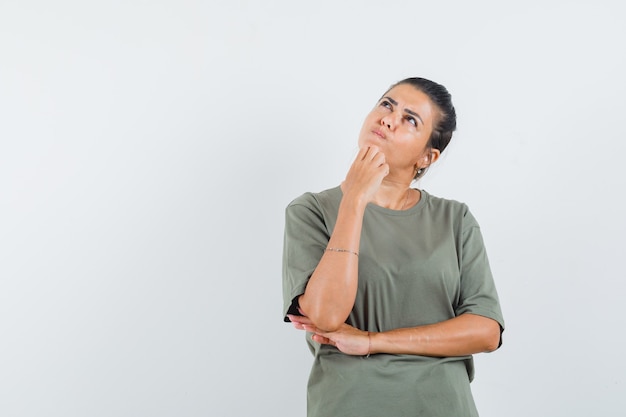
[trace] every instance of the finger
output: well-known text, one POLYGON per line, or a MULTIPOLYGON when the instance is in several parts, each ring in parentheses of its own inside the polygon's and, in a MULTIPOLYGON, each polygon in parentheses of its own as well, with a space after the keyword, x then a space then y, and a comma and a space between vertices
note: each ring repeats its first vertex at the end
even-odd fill
POLYGON ((390 170, 389 164, 385 163, 380 166, 380 167, 383 172, 384 176, 387 176, 389 174, 390 170))
POLYGON ((335 346, 335 343, 330 339, 326 337, 322 336, 318 334, 314 334, 312 337, 313 340, 318 343, 322 344, 326 344, 335 346))
POLYGON ((384 154, 385 153, 379 152, 372 158, 372 162, 377 166, 380 166, 387 162, 384 154))
POLYGON ((308 317, 288 314, 287 316, 290 320, 290 321, 299 323, 308 324, 312 323, 308 317))
POLYGON ((303 327, 307 324, 301 320, 299 316, 287 315, 287 316, 290 320, 294 328, 298 329, 299 330, 307 330, 303 327))
POLYGON ((368 152, 370 148, 368 147, 362 147, 364 148, 360 148, 356 158, 355 159, 355 160, 360 161, 364 160, 364 159, 368 152))
POLYGON ((311 324, 302 323, 302 325, 303 329, 309 332, 314 333, 318 333, 319 331, 320 330, 313 325, 311 324))
POLYGON ((362 160, 372 160, 376 155, 380 153, 379 147, 375 146, 370 146, 364 149, 366 149, 365 155, 364 153, 362 160))

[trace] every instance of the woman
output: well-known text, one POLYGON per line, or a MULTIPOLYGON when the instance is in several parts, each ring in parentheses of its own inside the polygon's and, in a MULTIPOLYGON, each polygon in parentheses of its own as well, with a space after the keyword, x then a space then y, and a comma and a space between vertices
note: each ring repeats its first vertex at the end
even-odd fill
POLYGON ((500 346, 504 323, 479 226, 465 204, 436 197, 409 185, 421 177, 447 146, 456 127, 456 116, 449 92, 443 86, 422 78, 408 78, 395 84, 386 92, 366 118, 359 136, 359 152, 340 186, 318 193, 306 193, 289 204, 286 213, 283 271, 284 312, 286 321, 291 321, 296 329, 305 330, 314 361, 308 384, 308 416, 376 416, 478 416, 469 385, 474 373, 472 354, 493 351, 500 346))

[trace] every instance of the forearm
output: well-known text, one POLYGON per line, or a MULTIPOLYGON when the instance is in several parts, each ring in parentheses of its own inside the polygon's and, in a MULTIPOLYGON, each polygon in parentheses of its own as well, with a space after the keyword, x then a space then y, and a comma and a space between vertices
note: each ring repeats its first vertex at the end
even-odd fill
POLYGON ((483 352, 493 351, 498 348, 500 337, 500 326, 496 321, 489 318, 472 314, 463 314, 455 318, 438 323, 417 327, 397 329, 379 333, 371 333, 371 353, 409 354, 438 357, 457 356, 463 356, 483 352))
POLYGON ((354 305, 358 284, 358 255, 359 247, 365 204, 353 199, 345 198, 341 201, 335 227, 328 243, 329 248, 346 250, 351 252, 325 251, 317 267, 309 280, 305 292, 299 299, 299 304, 302 311, 318 328, 330 331, 337 329, 347 318, 354 305))

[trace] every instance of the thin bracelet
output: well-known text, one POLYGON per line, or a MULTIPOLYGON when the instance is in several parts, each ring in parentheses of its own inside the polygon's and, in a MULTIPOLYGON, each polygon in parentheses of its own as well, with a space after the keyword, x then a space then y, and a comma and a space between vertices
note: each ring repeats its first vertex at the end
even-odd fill
POLYGON ((351 250, 339 248, 328 247, 324 250, 327 251, 341 252, 350 253, 356 255, 357 257, 359 256, 358 252, 353 251, 351 250))
POLYGON ((370 333, 368 330, 367 334, 368 338, 368 352, 366 356, 364 357, 368 358, 370 357, 371 351, 371 340, 370 333))

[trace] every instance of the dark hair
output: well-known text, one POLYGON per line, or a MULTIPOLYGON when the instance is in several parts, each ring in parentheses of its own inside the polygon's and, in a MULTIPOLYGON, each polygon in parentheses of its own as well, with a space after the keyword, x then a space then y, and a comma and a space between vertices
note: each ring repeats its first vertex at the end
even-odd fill
MULTIPOLYGON (((444 86, 424 78, 412 77, 400 81, 391 86, 388 91, 399 85, 408 84, 427 95, 440 112, 435 122, 427 147, 436 149, 443 152, 450 142, 453 133, 456 129, 456 112, 451 99, 451 95, 444 86)), ((415 180, 425 173, 425 169, 415 175, 415 180)))

